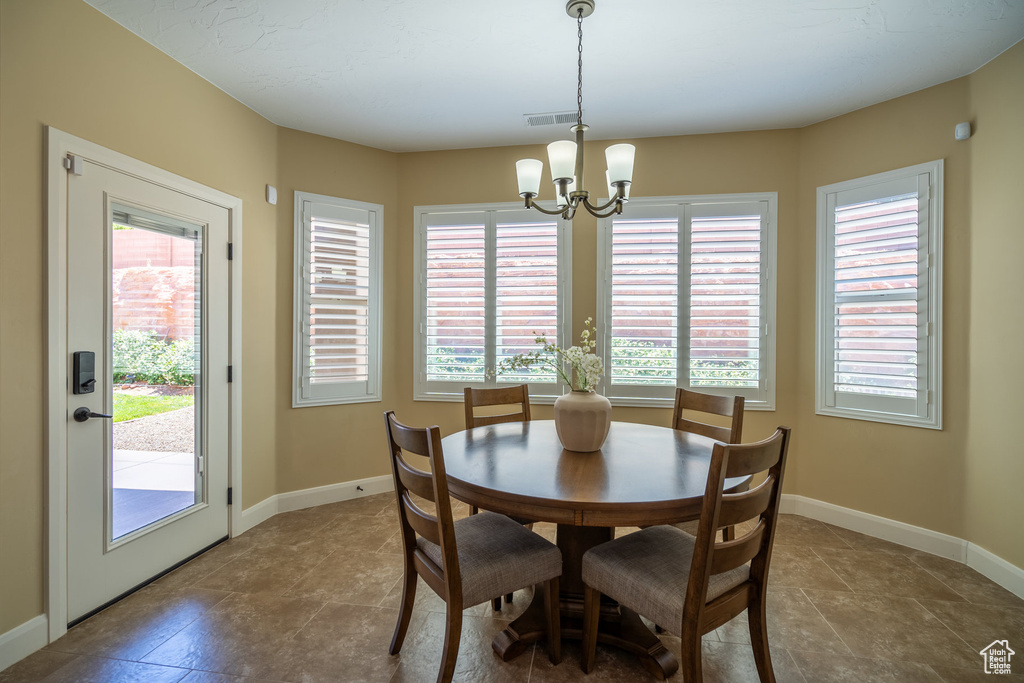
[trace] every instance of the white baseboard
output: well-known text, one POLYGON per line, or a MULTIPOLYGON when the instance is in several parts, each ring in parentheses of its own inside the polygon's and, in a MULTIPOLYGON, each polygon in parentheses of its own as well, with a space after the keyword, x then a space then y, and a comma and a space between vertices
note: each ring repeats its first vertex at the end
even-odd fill
POLYGON ((993 553, 972 543, 968 543, 966 564, 1024 600, 1024 571, 993 553))
POLYGON ((874 515, 797 495, 783 494, 780 506, 781 513, 797 514, 953 560, 967 565, 1019 597, 1024 598, 1024 569, 1019 568, 983 548, 956 537, 874 515))
POLYGON ((48 644, 48 621, 46 615, 40 615, 7 632, 0 635, 0 672, 48 644))
POLYGON ((244 510, 241 515, 241 527, 234 535, 240 534, 248 530, 279 513, 292 511, 395 490, 392 475, 374 477, 279 494, 266 499, 244 510))

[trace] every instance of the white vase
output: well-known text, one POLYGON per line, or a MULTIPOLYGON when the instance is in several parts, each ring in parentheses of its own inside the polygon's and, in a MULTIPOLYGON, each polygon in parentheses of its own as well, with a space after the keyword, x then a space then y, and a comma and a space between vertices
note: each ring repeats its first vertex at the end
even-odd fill
POLYGON ((591 391, 578 391, 574 390, 557 398, 554 404, 554 419, 558 438, 564 448, 571 451, 584 452, 592 452, 600 450, 608 435, 611 419, 611 405, 609 400, 604 396, 591 391))

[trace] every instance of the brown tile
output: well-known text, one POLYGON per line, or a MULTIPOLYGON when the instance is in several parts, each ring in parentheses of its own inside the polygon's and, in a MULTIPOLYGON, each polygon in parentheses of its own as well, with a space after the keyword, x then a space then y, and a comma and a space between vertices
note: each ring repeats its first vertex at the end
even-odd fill
POLYGON ((286 681, 299 681, 306 683, 345 681, 388 682, 399 665, 400 658, 391 656, 388 651, 397 618, 397 610, 352 605, 328 604, 296 634, 284 642, 267 666, 258 672, 258 677, 286 681))
POLYGON ((979 655, 979 663, 976 667, 969 669, 954 668, 932 665, 931 667, 942 681, 950 683, 990 683, 994 680, 1003 683, 1021 683, 1024 679, 1024 674, 1012 673, 1008 675, 1002 673, 993 679, 991 674, 984 673, 983 665, 979 655))
POLYGON ((156 664, 173 665, 235 675, 254 675, 271 663, 276 651, 320 610, 323 602, 283 598, 259 594, 245 594, 235 593, 145 657, 144 661, 156 664))
MULTIPOLYGON (((597 647, 594 670, 590 674, 586 674, 580 669, 581 655, 580 641, 563 640, 561 664, 553 666, 548 658, 548 652, 544 644, 538 643, 533 654, 533 664, 529 679, 530 683, 556 683, 573 682, 600 683, 619 683, 623 681, 646 681, 655 679, 643 667, 637 657, 616 648, 609 647, 599 643, 597 647)), ((673 683, 679 683, 683 681, 682 675, 678 672, 667 680, 673 683)), ((529 652, 524 654, 521 658, 529 656, 529 652)))
MULTIPOLYGON (((749 645, 730 643, 706 643, 702 644, 702 663, 704 683, 759 683, 760 679, 757 672, 752 650, 749 645)), ((799 670, 787 650, 773 647, 771 652, 772 668, 778 683, 805 683, 805 678, 799 670)))
POLYGON ((401 555, 340 550, 333 553, 306 574, 286 592, 285 596, 343 603, 373 606, 379 605, 403 574, 404 564, 401 555))
POLYGON ((911 555, 912 560, 971 603, 1013 606, 1024 608, 1024 600, 1005 589, 978 572, 964 564, 924 552, 917 552, 911 555))
POLYGON ((281 595, 294 585, 324 559, 332 550, 327 547, 314 545, 304 546, 280 545, 269 545, 257 548, 217 569, 195 585, 200 588, 247 593, 266 593, 274 595, 281 595))
POLYGON ((230 561, 243 556, 257 546, 253 539, 240 537, 234 539, 230 539, 192 560, 186 564, 156 580, 151 586, 172 590, 193 586, 230 561))
POLYGON ((915 662, 874 659, 861 657, 829 655, 809 652, 791 651, 792 656, 807 681, 817 683, 853 683, 897 681, 903 683, 937 683, 942 680, 925 664, 915 662))
MULTIPOLYGON (((767 606, 769 642, 773 649, 798 649, 826 653, 851 654, 849 649, 811 603, 800 589, 792 588, 770 587, 767 606)), ((748 614, 744 612, 718 629, 717 634, 723 642, 750 644, 748 614)))
POLYGON ((908 555, 919 552, 909 547, 888 541, 837 526, 825 523, 826 527, 840 538, 854 550, 885 552, 908 555))
MULTIPOLYGON (((1024 661, 1024 609, 1015 607, 1002 607, 990 605, 980 605, 923 600, 918 600, 921 604, 974 649, 979 651, 994 641, 1009 639, 1012 648, 1022 650, 1021 661, 1024 661)), ((1024 665, 1020 666, 1024 673, 1024 665)))
POLYGON ((187 668, 179 668, 132 662, 116 659, 99 658, 86 656, 79 656, 44 679, 44 683, 178 683, 190 672, 187 668))
POLYGON ((969 668, 977 658, 972 649, 918 602, 912 599, 886 596, 806 590, 806 595, 855 656, 873 659, 888 659, 969 668))
MULTIPOLYGON (((514 619, 522 613, 531 602, 533 595, 533 587, 514 592, 512 604, 507 604, 502 601, 502 609, 496 613, 492 608, 491 603, 487 602, 465 608, 463 615, 506 620, 514 619)), ((413 611, 425 611, 445 613, 446 609, 446 604, 422 579, 418 579, 413 611)), ((401 606, 403 583, 401 575, 378 606, 398 610, 401 606)))
POLYGON ((334 549, 341 549, 374 552, 381 548, 399 529, 397 518, 389 516, 359 517, 355 518, 341 516, 317 531, 316 542, 323 547, 334 549))
POLYGON ((129 660, 139 660, 228 596, 227 592, 188 588, 172 591, 148 587, 141 590, 72 628, 62 637, 47 647, 52 650, 129 660))
POLYGON ((397 500, 394 492, 385 492, 319 506, 308 509, 322 515, 327 514, 336 516, 375 516, 387 511, 395 512, 397 508, 397 500))
POLYGON ((42 680, 47 676, 77 658, 77 655, 43 649, 32 654, 0 672, 0 683, 34 683, 42 680))
POLYGON ((894 553, 816 548, 814 552, 855 592, 902 597, 958 601, 963 601, 962 597, 905 556, 894 553))
POLYGON ((557 539, 557 525, 553 523, 543 522, 538 522, 533 525, 533 531, 553 543, 555 543, 557 539))
MULTIPOLYGON (((454 681, 469 683, 500 682, 520 682, 525 683, 531 679, 532 646, 526 653, 509 662, 503 662, 493 652, 491 642, 496 634, 506 626, 507 622, 464 615, 454 681)), ((406 683, 417 682, 430 683, 436 680, 441 661, 445 622, 445 615, 437 613, 424 613, 423 618, 411 626, 398 658, 399 664, 392 681, 396 683, 406 683)))
POLYGON ((404 553, 404 547, 402 537, 400 531, 396 531, 377 551, 378 553, 391 554, 396 554, 400 555, 404 553))
POLYGON ((331 522, 316 517, 303 510, 280 513, 244 533, 240 538, 256 543, 262 546, 271 545, 308 545, 316 542, 315 534, 331 522))
POLYGON ((788 545, 780 545, 773 548, 769 577, 769 587, 790 587, 826 590, 847 591, 852 589, 809 547, 788 545))
POLYGON ((850 546, 846 543, 821 522, 797 515, 787 514, 779 514, 775 538, 775 545, 792 545, 831 548, 849 549, 850 546))
POLYGON ((196 670, 194 670, 181 681, 181 683, 282 683, 269 679, 259 679, 248 677, 241 677, 196 670))

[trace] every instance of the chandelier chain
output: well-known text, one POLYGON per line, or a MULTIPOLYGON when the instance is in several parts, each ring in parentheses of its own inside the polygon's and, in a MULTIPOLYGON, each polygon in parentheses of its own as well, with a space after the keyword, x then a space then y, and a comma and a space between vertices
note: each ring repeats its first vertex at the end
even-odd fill
POLYGON ((582 83, 583 47, 582 43, 583 37, 582 25, 583 21, 583 8, 578 9, 578 96, 577 100, 578 106, 578 124, 582 126, 582 83))

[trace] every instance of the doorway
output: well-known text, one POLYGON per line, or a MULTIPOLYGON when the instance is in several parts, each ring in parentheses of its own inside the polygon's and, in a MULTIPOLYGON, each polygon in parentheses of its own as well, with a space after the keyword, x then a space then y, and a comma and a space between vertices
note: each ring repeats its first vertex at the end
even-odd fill
POLYGON ((50 128, 48 153, 51 208, 58 212, 48 218, 50 240, 50 523, 49 612, 51 640, 63 633, 69 623, 88 614, 229 535, 237 472, 239 403, 233 376, 238 355, 237 271, 228 260, 239 235, 241 201, 50 128))

